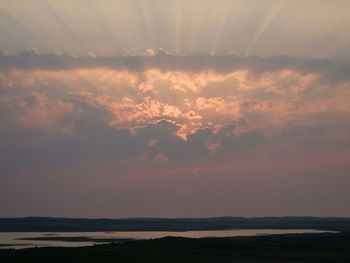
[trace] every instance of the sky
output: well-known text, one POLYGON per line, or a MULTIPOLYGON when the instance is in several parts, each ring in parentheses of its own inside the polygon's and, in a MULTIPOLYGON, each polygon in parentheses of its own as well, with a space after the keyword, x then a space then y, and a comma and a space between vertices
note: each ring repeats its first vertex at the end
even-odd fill
POLYGON ((0 217, 38 216, 104 218, 152 217, 283 216, 335 216, 350 217, 350 82, 350 1, 252 0, 192 0, 188 1, 152 0, 60 0, 2 0, 0 7, 0 217))

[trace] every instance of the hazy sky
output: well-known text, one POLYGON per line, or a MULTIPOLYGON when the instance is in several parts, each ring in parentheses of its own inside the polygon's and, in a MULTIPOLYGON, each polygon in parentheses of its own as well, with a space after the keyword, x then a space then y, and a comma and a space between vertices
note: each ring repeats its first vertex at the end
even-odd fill
POLYGON ((221 0, 159 1, 35 0, 2 0, 0 7, 0 217, 36 216, 87 217, 178 217, 311 215, 316 216, 350 216, 350 64, 350 1, 281 1, 241 1, 221 0))

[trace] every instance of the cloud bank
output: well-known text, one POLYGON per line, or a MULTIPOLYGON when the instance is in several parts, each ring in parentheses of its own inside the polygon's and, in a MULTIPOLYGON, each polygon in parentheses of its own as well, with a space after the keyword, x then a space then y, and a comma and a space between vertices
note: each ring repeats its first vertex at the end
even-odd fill
MULTIPOLYGON (((2 128, 7 129, 17 127, 41 131, 52 135, 87 136, 77 128, 82 119, 91 119, 115 130, 127 130, 132 136, 136 136, 144 129, 160 127, 173 136, 175 140, 181 139, 186 142, 190 136, 208 137, 201 139, 202 154, 220 150, 226 135, 232 139, 252 133, 261 138, 274 136, 292 129, 305 128, 306 132, 313 127, 327 127, 347 125, 349 109, 349 64, 315 60, 302 60, 285 57, 229 56, 171 56, 163 50, 152 52, 152 56, 131 56, 110 58, 100 57, 86 57, 82 58, 66 55, 46 54, 40 55, 34 50, 27 50, 17 55, 2 54, 0 59, 1 101, 4 122, 2 128)), ((155 140, 159 143, 158 138, 146 138, 145 141, 155 140)))
POLYGON ((268 57, 252 55, 250 56, 243 56, 235 54, 216 56, 197 55, 191 56, 173 56, 163 49, 154 50, 150 49, 146 50, 152 55, 147 54, 142 56, 99 57, 92 53, 87 57, 79 57, 66 54, 39 54, 36 49, 28 49, 16 54, 12 54, 0 53, 0 68, 5 71, 14 68, 25 70, 67 70, 97 68, 105 68, 122 71, 141 72, 154 69, 164 72, 169 71, 184 71, 189 72, 213 71, 217 73, 227 73, 242 70, 247 70, 252 74, 258 76, 263 73, 274 72, 284 70, 290 70, 298 72, 302 74, 322 74, 327 81, 334 82, 340 82, 349 81, 350 64, 341 62, 333 62, 328 60, 310 59, 299 59, 283 56, 274 56, 268 57))
POLYGON ((94 176, 111 184, 115 180, 129 184, 134 180, 152 180, 144 182, 147 186, 155 178, 165 184, 159 176, 183 178, 177 184, 187 190, 184 177, 203 176, 203 181, 216 185, 213 175, 224 180, 231 176, 248 185, 244 175, 261 175, 279 182, 276 174, 314 174, 318 171, 333 171, 338 175, 343 175, 348 168, 350 148, 350 83, 349 64, 317 60, 305 60, 286 57, 231 56, 171 56, 165 50, 154 51, 148 50, 144 56, 102 57, 92 55, 85 57, 51 54, 40 54, 34 50, 27 50, 18 54, 0 54, 0 136, 0 169, 5 185, 20 177, 27 176, 44 183, 49 178, 58 182, 61 175, 83 183, 86 177, 91 188, 94 176))

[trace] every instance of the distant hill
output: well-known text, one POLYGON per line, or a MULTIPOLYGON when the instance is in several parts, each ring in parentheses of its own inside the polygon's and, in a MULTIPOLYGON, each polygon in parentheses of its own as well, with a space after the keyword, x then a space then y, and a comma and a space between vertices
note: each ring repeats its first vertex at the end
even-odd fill
POLYGON ((162 218, 139 218, 117 219, 95 219, 73 218, 35 217, 26 217, 24 218, 0 218, 0 232, 66 232, 111 231, 178 231, 201 230, 245 229, 318 229, 327 230, 350 231, 350 218, 329 217, 325 218, 313 217, 260 217, 254 218, 232 217, 198 218, 178 218, 174 219, 162 218))

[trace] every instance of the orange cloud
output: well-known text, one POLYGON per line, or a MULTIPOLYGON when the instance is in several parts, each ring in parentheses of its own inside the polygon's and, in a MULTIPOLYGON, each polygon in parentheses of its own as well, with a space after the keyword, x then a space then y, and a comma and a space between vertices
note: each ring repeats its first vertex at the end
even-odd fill
POLYGON ((72 104, 64 102, 63 98, 80 100, 92 107, 106 109, 113 117, 107 121, 112 126, 116 128, 125 128, 135 131, 135 127, 141 127, 160 120, 167 120, 175 124, 178 128, 175 134, 186 140, 189 134, 194 134, 198 129, 209 128, 216 132, 227 125, 236 124, 235 134, 244 133, 252 129, 270 130, 272 126, 279 129, 283 128, 287 122, 311 123, 308 115, 349 112, 350 95, 348 90, 349 84, 330 85, 321 81, 321 75, 316 73, 304 74, 291 70, 285 70, 265 73, 255 76, 248 70, 239 70, 226 73, 218 73, 211 71, 192 72, 176 71, 168 71, 164 72, 154 69, 138 72, 100 68, 92 69, 77 69, 61 71, 47 71, 39 70, 27 71, 13 70, 6 73, 0 73, 1 84, 8 89, 17 90, 16 98, 35 94, 39 103, 36 108, 27 111, 17 118, 20 123, 48 129, 62 117, 73 113, 72 104), (47 96, 40 97, 39 93, 35 93, 38 88, 45 90, 45 94, 52 94, 52 98, 57 97, 56 102, 49 104, 47 96))

